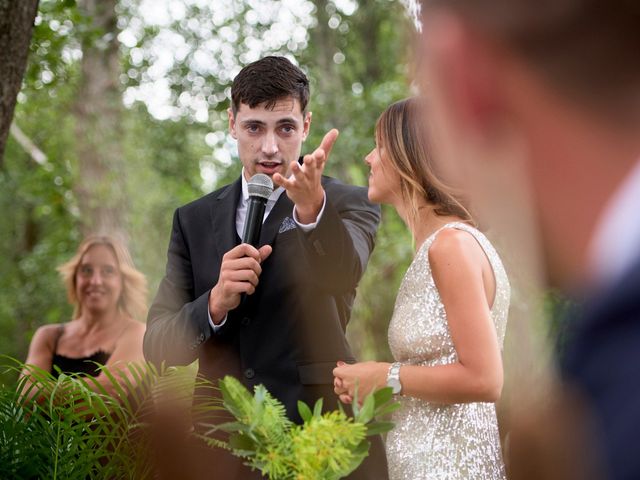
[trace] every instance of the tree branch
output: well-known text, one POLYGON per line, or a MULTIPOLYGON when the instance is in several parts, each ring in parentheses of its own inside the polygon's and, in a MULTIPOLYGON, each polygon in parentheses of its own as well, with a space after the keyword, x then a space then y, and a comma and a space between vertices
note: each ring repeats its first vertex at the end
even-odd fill
POLYGON ((14 121, 10 127, 10 133, 13 137, 18 143, 29 155, 35 162, 42 166, 48 163, 47 157, 33 142, 17 125, 14 121))

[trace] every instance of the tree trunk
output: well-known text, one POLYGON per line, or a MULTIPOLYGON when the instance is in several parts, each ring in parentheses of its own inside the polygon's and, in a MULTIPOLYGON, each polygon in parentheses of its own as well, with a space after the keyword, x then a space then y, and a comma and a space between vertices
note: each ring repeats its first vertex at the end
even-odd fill
POLYGON ((337 72, 336 65, 333 59, 334 55, 338 50, 336 43, 336 32, 327 25, 330 17, 327 11, 328 0, 313 0, 316 12, 317 25, 310 32, 311 39, 317 52, 316 59, 324 75, 318 76, 318 95, 326 97, 323 103, 330 107, 331 116, 331 120, 336 122, 340 120, 339 111, 335 111, 335 96, 330 94, 342 86, 340 77, 337 72))
POLYGON ((30 42, 32 35, 34 21, 38 6, 38 0, 0 0, 0 168, 2 165, 2 161, 9 130, 13 116, 17 95, 20 90, 26 66, 30 42))
MULTIPOLYGON (((312 96, 318 104, 322 105, 323 115, 328 125, 341 131, 347 121, 341 113, 341 107, 338 102, 343 98, 333 92, 342 91, 346 88, 338 71, 338 67, 334 60, 334 56, 339 50, 336 40, 336 31, 331 29, 328 24, 330 17, 327 11, 328 0, 312 0, 316 10, 317 25, 308 32, 316 54, 313 59, 322 74, 317 77, 317 92, 312 92, 312 96)), ((349 179, 348 170, 343 162, 333 164, 333 172, 340 178, 345 180, 349 179)))
POLYGON ((82 13, 92 19, 94 28, 103 33, 99 39, 84 41, 79 92, 74 108, 76 120, 76 143, 79 175, 74 189, 79 201, 82 224, 81 228, 84 235, 92 233, 117 235, 126 240, 126 226, 127 198, 125 192, 124 169, 125 165, 122 146, 122 108, 120 81, 120 63, 116 8, 117 0, 80 0, 77 5, 82 13))

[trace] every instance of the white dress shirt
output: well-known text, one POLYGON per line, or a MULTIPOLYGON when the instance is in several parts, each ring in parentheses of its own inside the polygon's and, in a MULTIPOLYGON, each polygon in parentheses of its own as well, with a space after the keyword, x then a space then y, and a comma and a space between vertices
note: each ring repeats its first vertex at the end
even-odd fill
POLYGON ((640 159, 636 164, 618 189, 610 199, 598 223, 590 244, 589 255, 590 274, 598 286, 609 286, 622 276, 640 257, 640 159))
MULTIPOLYGON (((238 203, 236 214, 236 230, 238 237, 242 238, 243 234, 245 220, 248 207, 249 198, 247 181, 245 177, 245 172, 243 167, 241 177, 242 195, 238 203)), ((315 228, 320 220, 323 214, 326 202, 326 194, 325 194, 322 207, 314 223, 308 224, 303 224, 299 222, 294 205, 292 216, 297 226, 304 232, 309 232, 315 228)), ((277 187, 271 194, 267 201, 263 222, 265 221, 279 198, 286 190, 282 187, 277 187)), ((221 323, 217 325, 213 323, 210 311, 208 311, 209 318, 209 322, 215 333, 225 324, 227 317, 224 318, 221 323)))

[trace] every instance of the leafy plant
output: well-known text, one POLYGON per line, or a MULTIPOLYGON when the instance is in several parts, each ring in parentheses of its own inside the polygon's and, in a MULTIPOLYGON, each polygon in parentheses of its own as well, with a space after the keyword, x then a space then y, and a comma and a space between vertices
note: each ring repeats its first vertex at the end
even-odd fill
POLYGON ((153 473, 150 420, 164 402, 190 408, 196 386, 205 398, 199 399, 199 409, 221 410, 221 406, 205 389, 215 387, 209 382, 196 378, 192 367, 166 368, 159 372, 150 364, 128 364, 126 368, 117 372, 102 367, 109 380, 106 388, 94 378, 61 374, 57 379, 44 370, 9 359, 10 364, 6 369, 17 371, 25 369, 30 375, 21 377, 15 387, 3 385, 0 390, 0 478, 99 479, 151 478, 153 473))
POLYGON ((367 396, 361 407, 355 398, 352 417, 348 416, 341 405, 339 410, 322 413, 322 398, 317 401, 312 411, 304 402, 298 402, 298 409, 304 424, 296 425, 286 417, 284 406, 261 385, 255 387, 253 396, 236 378, 226 376, 219 384, 223 397, 224 407, 235 417, 235 421, 213 426, 207 435, 201 437, 210 445, 229 449, 236 455, 245 459, 247 465, 274 480, 304 479, 313 480, 330 480, 342 478, 356 469, 368 454, 370 444, 365 437, 389 431, 394 425, 390 422, 377 421, 376 417, 388 414, 399 407, 399 403, 392 401, 391 388, 382 389, 367 396), (228 443, 208 436, 220 430, 230 433, 228 443))
POLYGON ((20 377, 15 386, 1 385, 0 393, 0 478, 31 479, 138 479, 153 478, 155 465, 153 435, 181 432, 185 441, 191 434, 200 437, 211 447, 221 447, 246 460, 248 465, 272 479, 287 479, 329 480, 342 478, 357 468, 368 454, 369 443, 365 437, 389 431, 394 424, 375 420, 400 406, 392 398, 391 389, 380 390, 368 396, 360 407, 355 398, 352 417, 343 410, 322 413, 322 400, 318 400, 312 410, 300 401, 298 405, 303 424, 298 426, 288 419, 283 405, 262 386, 256 387, 253 395, 234 377, 225 377, 218 388, 209 381, 196 376, 196 366, 163 368, 159 371, 150 364, 132 363, 116 371, 101 367, 108 380, 105 386, 92 377, 60 374, 57 379, 46 371, 5 357, 5 370, 29 373, 20 377), (215 415, 224 414, 225 408, 236 421, 213 425, 206 435, 191 432, 191 425, 203 425, 215 415), (210 433, 221 432, 228 434, 228 441, 211 438, 210 433))

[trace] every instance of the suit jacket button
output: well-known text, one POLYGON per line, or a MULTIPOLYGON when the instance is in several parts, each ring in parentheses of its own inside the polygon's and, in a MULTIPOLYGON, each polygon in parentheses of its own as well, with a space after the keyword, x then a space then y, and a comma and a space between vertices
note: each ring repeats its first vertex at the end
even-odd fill
POLYGON ((244 374, 247 379, 251 379, 255 377, 255 371, 251 368, 249 368, 245 370, 244 374))
POLYGON ((244 326, 249 326, 251 322, 251 319, 248 317, 243 317, 241 321, 241 324, 244 326))
POLYGON ((203 342, 205 338, 205 337, 204 333, 201 333, 198 338, 200 342, 203 342))

